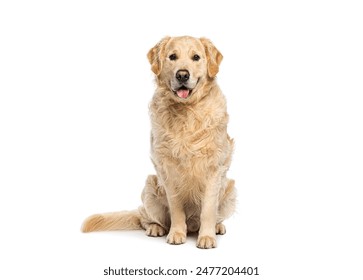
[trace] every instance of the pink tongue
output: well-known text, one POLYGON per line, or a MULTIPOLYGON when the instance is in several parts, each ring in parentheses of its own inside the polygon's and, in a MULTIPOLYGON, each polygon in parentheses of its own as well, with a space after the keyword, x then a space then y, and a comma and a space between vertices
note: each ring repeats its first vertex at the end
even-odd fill
POLYGON ((180 89, 177 91, 177 95, 181 98, 185 98, 184 99, 188 97, 189 93, 189 90, 187 89, 180 89))

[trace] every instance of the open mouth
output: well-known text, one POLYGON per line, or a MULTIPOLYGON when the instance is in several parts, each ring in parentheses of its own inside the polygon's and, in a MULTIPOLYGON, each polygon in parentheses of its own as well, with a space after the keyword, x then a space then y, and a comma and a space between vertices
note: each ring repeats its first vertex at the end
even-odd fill
POLYGON ((184 99, 188 98, 190 95, 192 90, 187 88, 188 87, 183 86, 181 87, 177 90, 175 92, 176 95, 181 98, 184 99))

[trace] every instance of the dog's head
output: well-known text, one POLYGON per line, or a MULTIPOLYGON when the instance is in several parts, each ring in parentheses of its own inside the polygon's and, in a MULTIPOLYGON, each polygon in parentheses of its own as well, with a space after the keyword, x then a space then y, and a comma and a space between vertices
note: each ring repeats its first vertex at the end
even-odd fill
POLYGON ((223 56, 211 42, 210 40, 203 38, 200 39, 187 36, 181 37, 165 37, 155 46, 148 52, 148 57, 152 71, 156 74, 158 85, 168 89, 173 93, 171 97, 178 101, 185 101, 192 98, 193 94, 205 85, 209 81, 214 79, 219 70, 219 66, 222 60, 223 56))

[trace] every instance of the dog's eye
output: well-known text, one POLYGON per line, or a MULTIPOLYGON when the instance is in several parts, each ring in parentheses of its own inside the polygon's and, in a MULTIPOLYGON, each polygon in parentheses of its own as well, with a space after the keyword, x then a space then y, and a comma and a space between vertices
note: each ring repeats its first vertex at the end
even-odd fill
POLYGON ((199 61, 200 60, 200 56, 196 54, 195 54, 192 59, 194 60, 192 61, 199 61))
POLYGON ((169 57, 170 60, 176 60, 177 58, 176 54, 171 54, 169 57))

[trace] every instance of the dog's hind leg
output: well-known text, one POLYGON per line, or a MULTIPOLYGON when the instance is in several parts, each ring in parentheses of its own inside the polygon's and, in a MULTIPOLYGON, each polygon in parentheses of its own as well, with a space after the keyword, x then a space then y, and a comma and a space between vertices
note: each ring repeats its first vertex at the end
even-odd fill
POLYGON ((139 208, 139 212, 141 215, 141 223, 142 227, 146 230, 146 234, 153 237, 162 236, 166 234, 170 227, 170 216, 168 207, 167 200, 164 188, 158 184, 157 176, 153 175, 149 175, 146 181, 146 184, 142 193, 142 197, 143 205, 139 208))
POLYGON ((235 181, 230 179, 227 179, 226 183, 226 187, 222 189, 221 190, 219 197, 219 203, 217 220, 216 229, 216 234, 220 234, 222 235, 226 233, 226 229, 222 222, 233 214, 235 210, 236 202, 236 196, 235 181))

